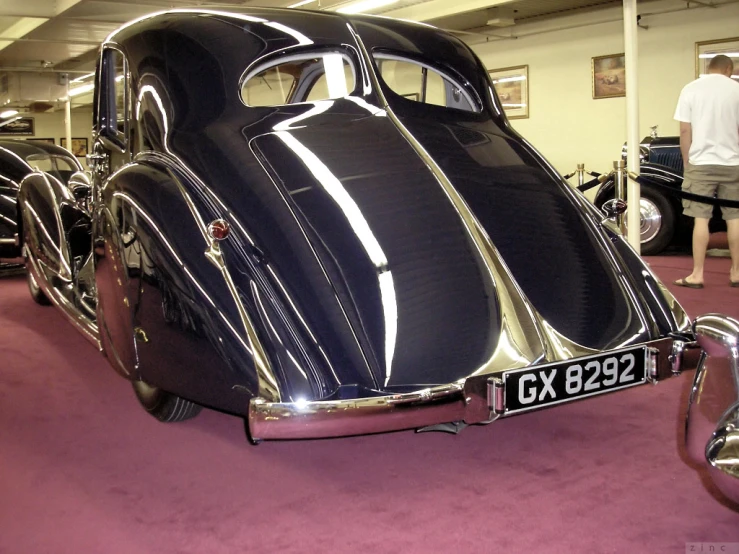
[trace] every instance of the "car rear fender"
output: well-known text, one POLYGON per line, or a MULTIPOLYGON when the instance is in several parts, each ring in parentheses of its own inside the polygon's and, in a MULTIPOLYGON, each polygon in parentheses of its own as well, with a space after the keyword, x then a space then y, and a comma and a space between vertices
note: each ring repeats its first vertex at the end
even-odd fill
POLYGON ((149 152, 115 174, 102 189, 102 205, 96 218, 101 244, 96 250, 96 274, 104 339, 127 366, 131 378, 142 378, 151 384, 206 405, 215 405, 233 412, 247 414, 249 397, 319 397, 325 393, 321 374, 310 370, 305 341, 301 341, 301 332, 285 314, 286 310, 261 263, 259 249, 235 214, 226 208, 209 188, 176 161, 149 152), (229 224, 228 238, 219 242, 208 236, 208 224, 221 218, 229 224))
POLYGON ((73 259, 67 240, 68 231, 85 218, 86 214, 76 206, 75 200, 63 183, 47 173, 36 172, 25 177, 21 182, 18 194, 18 226, 19 240, 25 247, 25 254, 37 262, 40 271, 41 285, 56 289, 72 283, 73 277, 73 259))

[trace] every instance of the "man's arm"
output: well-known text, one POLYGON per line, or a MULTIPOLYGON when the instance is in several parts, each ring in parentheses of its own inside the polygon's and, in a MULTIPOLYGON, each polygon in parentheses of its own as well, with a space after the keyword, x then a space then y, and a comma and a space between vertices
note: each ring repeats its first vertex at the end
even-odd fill
POLYGON ((687 168, 689 159, 689 152, 692 141, 692 127, 690 122, 684 122, 680 121, 680 148, 682 156, 684 168, 687 168))

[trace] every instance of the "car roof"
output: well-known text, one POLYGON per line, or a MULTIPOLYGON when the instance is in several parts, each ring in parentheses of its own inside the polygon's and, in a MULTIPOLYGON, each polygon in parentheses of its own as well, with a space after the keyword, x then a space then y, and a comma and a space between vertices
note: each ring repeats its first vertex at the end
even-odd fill
POLYGON ((8 149, 25 160, 29 156, 35 154, 43 154, 61 156, 74 159, 73 155, 63 147, 41 141, 35 141, 32 139, 23 140, 13 139, 0 139, 0 147, 8 149))
MULTIPOLYGON (((378 16, 273 8, 229 8, 229 12, 203 9, 176 9, 154 13, 128 23, 109 35, 103 46, 116 46, 129 58, 129 66, 134 74, 143 60, 150 64, 154 57, 161 64, 177 63, 161 54, 172 48, 185 52, 190 65, 207 74, 199 80, 220 83, 238 82, 247 68, 270 56, 343 45, 353 44, 355 35, 368 53, 384 51, 423 59, 470 84, 481 98, 487 94, 490 85, 484 65, 464 42, 447 32, 427 24, 378 16)), ((157 78, 167 81, 164 85, 171 90, 183 90, 183 83, 175 82, 166 71, 157 78)), ((205 102, 193 97, 193 104, 204 106, 205 102)))

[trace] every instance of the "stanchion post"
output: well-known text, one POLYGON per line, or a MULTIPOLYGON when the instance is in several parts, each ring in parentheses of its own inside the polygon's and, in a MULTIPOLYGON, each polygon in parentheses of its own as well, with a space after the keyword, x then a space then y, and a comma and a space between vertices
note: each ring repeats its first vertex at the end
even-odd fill
POLYGON ((578 186, 582 186, 584 184, 585 168, 585 164, 583 163, 581 164, 577 164, 577 166, 578 186))
MULTIPOLYGON (((615 193, 615 198, 625 201, 625 190, 626 174, 624 161, 622 159, 613 162, 614 171, 615 193)), ((624 214, 619 214, 617 217, 617 224, 622 233, 626 231, 624 223, 624 214)))

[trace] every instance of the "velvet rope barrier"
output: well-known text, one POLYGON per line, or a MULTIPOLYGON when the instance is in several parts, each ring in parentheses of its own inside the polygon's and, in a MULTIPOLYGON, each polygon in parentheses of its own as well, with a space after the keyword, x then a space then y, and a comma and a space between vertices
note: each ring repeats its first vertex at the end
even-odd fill
POLYGON ((686 192, 681 189, 675 189, 674 187, 661 182, 655 179, 644 176, 629 173, 629 177, 637 182, 641 185, 647 185, 654 186, 679 197, 701 203, 717 206, 722 206, 734 208, 739 208, 739 201, 709 197, 686 192))
POLYGON ((608 180, 612 180, 612 177, 608 178, 603 182, 600 178, 600 174, 594 174, 595 178, 577 187, 576 187, 580 192, 584 192, 599 185, 608 181, 608 180))

